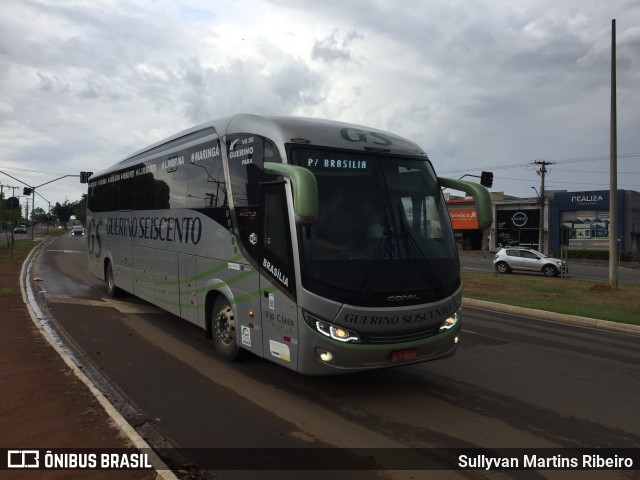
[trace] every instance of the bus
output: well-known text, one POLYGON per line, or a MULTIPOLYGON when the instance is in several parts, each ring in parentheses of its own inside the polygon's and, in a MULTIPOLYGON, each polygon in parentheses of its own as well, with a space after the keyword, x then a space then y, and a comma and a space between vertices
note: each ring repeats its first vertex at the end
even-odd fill
POLYGON ((429 158, 417 144, 386 131, 346 123, 318 119, 240 114, 199 125, 140 150, 88 179, 87 216, 88 270, 105 281, 109 296, 128 292, 202 328, 220 357, 233 362, 249 352, 301 373, 315 375, 346 373, 416 363, 448 357, 455 353, 460 332, 462 296, 459 261, 442 188, 461 190, 475 197, 480 228, 491 223, 491 209, 488 191, 477 183, 437 177, 429 158))

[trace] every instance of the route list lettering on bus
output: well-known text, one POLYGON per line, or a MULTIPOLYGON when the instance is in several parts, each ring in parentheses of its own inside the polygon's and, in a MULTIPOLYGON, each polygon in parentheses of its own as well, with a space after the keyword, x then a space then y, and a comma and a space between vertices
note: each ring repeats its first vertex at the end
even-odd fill
POLYGON ((174 217, 134 217, 130 218, 120 217, 115 218, 106 218, 105 225, 107 235, 119 236, 144 239, 157 240, 165 242, 190 243, 195 245, 200 242, 202 235, 202 223, 200 217, 184 217, 180 218, 174 217))

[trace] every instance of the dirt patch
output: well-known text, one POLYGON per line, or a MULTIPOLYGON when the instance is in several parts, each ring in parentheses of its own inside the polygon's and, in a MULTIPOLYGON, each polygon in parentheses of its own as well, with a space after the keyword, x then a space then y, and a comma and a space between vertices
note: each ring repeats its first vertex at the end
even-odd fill
MULTIPOLYGON (((85 385, 80 381, 43 337, 31 319, 20 295, 19 279, 22 258, 6 259, 0 263, 0 307, 0 383, 2 390, 0 397, 0 448, 18 449, 23 448, 128 448, 132 446, 85 385)), ((157 474, 153 471, 40 471, 2 471, 1 476, 6 479, 67 479, 72 478, 93 479, 153 479, 157 474)), ((0 256, 6 255, 6 250, 0 249, 0 256)))

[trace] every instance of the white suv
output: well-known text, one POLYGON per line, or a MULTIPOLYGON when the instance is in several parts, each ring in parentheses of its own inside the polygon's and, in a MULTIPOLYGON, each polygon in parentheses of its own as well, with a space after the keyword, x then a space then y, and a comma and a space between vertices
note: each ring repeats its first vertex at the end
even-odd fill
POLYGON ((546 276, 556 276, 563 272, 568 274, 568 267, 564 261, 557 259, 553 257, 549 257, 533 249, 521 247, 507 247, 498 251, 493 261, 495 269, 500 273, 508 273, 514 270, 540 271, 546 276))

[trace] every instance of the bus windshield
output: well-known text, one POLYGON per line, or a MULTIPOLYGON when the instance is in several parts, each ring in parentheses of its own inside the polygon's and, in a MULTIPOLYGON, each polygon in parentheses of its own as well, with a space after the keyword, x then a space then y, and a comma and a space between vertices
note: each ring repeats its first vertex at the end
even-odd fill
POLYGON ((304 288, 321 296, 350 305, 383 306, 432 302, 453 294, 460 286, 458 259, 447 210, 432 167, 428 160, 423 159, 314 148, 298 148, 291 151, 293 163, 310 169, 316 177, 318 186, 319 216, 315 225, 298 227, 302 282, 304 288))

